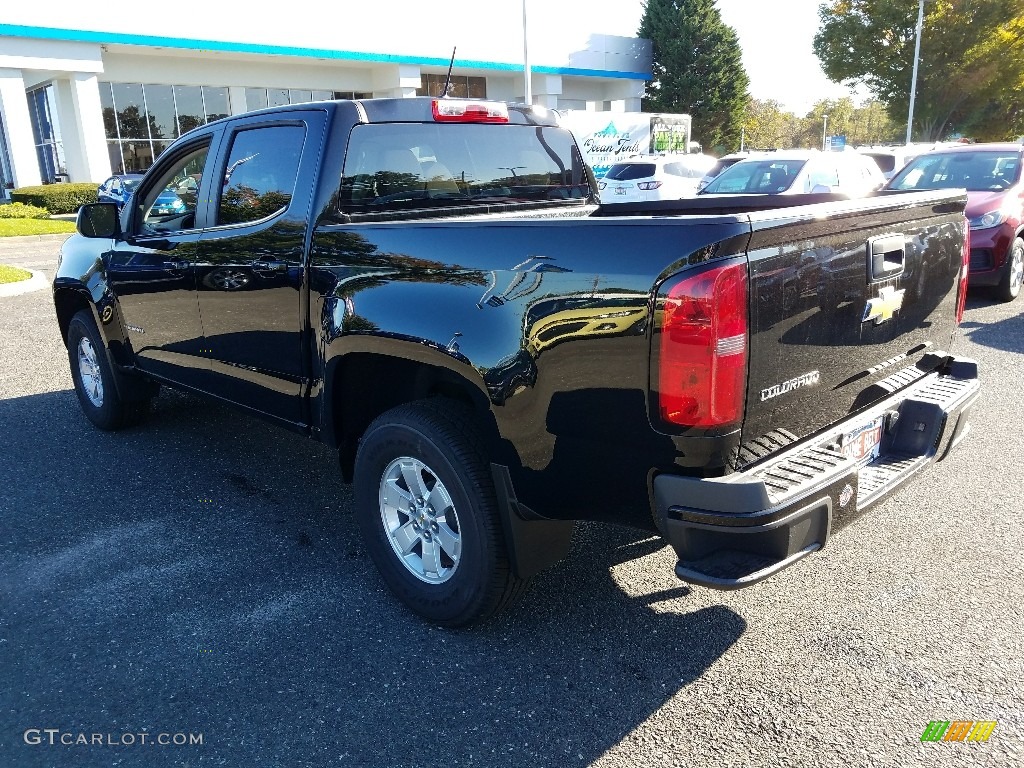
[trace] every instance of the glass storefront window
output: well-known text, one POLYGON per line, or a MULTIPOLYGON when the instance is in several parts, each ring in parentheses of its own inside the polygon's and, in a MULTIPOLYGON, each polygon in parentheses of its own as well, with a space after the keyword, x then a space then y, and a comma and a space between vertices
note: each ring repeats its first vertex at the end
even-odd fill
POLYGON ((99 86, 101 105, 113 173, 140 173, 146 171, 172 141, 186 131, 230 114, 228 89, 224 87, 112 83, 101 82, 99 86))
MULTIPOLYGON (((453 97, 470 98, 486 98, 486 78, 452 75, 448 95, 453 97)), ((429 74, 422 74, 421 79, 421 87, 415 92, 419 96, 441 96, 447 79, 447 75, 429 74)))
POLYGON ((253 111, 269 107, 336 99, 363 99, 373 97, 371 92, 335 91, 320 89, 282 89, 246 88, 246 111, 253 111))
POLYGON ((112 88, 115 108, 117 116, 118 128, 121 139, 145 139, 148 144, 150 136, 142 85, 138 84, 115 83, 112 88))
POLYGON ((202 89, 198 86, 174 86, 174 92, 178 115, 178 123, 181 134, 206 123, 202 94, 202 89))
POLYGON ((53 85, 49 84, 28 92, 27 99, 36 147, 37 157, 42 180, 47 183, 68 179, 58 114, 56 107, 56 94, 53 85))
POLYGON ((103 116, 106 138, 115 140, 118 139, 116 113, 114 105, 110 83, 100 83, 99 86, 101 105, 103 116))
POLYGON ((161 139, 170 139, 177 136, 177 124, 172 86, 166 85, 146 85, 144 90, 146 105, 150 116, 149 120, 151 135, 154 140, 161 139))
POLYGON ((266 89, 258 88, 246 88, 245 92, 246 96, 246 107, 247 111, 252 111, 265 108, 269 105, 266 89))
POLYGON ((207 123, 229 116, 230 112, 228 92, 227 88, 221 87, 202 86, 202 90, 207 123))

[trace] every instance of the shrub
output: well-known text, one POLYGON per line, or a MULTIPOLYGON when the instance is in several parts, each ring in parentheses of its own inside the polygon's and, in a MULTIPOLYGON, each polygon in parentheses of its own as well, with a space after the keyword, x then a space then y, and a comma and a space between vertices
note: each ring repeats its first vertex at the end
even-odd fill
POLYGON ((24 187, 12 190, 10 195, 13 202, 20 202, 45 208, 52 214, 59 214, 76 213, 81 205, 97 201, 97 194, 98 184, 88 183, 63 183, 31 187, 24 187))
POLYGON ((5 205, 0 205, 0 219, 41 219, 46 218, 50 215, 48 209, 41 207, 18 202, 5 205))

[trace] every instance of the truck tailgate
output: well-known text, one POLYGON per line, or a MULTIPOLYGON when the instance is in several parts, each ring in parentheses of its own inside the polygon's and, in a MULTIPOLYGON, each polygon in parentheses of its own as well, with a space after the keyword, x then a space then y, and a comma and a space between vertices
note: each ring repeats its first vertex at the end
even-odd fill
MULTIPOLYGON (((962 243, 967 234, 962 201, 943 193, 908 196, 886 195, 850 202, 847 210, 833 204, 751 213, 752 233, 748 251, 750 280, 749 373, 745 419, 738 465, 745 465, 871 406, 941 365, 956 332, 957 281, 962 261, 962 243)), ((864 424, 864 435, 848 435, 843 450, 858 460, 875 448, 878 425, 864 424)))

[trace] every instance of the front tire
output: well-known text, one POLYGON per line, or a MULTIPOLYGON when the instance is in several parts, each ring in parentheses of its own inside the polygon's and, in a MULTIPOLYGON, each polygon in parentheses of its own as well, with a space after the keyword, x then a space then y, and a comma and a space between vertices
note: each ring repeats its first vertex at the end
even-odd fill
POLYGON ((99 333, 90 310, 80 310, 71 320, 68 327, 67 342, 71 372, 77 397, 84 413, 95 426, 105 430, 117 430, 137 423, 144 417, 149 405, 149 399, 127 400, 122 397, 115 383, 116 373, 111 367, 102 338, 99 333))
POLYGON ((998 296, 1002 301, 1007 302, 1015 300, 1019 294, 1024 276, 1024 240, 1018 237, 1014 241, 1010 251, 1003 277, 997 289, 998 296))
POLYGON ((515 575, 508 560, 493 482, 471 411, 441 398, 401 405, 381 415, 368 427, 357 452, 354 476, 357 521, 369 554, 390 589, 405 605, 430 622, 454 628, 482 621, 515 604, 529 583, 515 575))

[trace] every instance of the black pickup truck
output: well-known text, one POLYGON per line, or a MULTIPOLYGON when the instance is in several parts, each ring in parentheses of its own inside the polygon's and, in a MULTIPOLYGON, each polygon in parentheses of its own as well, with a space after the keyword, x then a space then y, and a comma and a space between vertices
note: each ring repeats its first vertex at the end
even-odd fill
POLYGON ((312 103, 255 112, 216 121, 182 136, 154 164, 123 211, 105 203, 83 206, 54 278, 53 295, 79 401, 88 419, 104 430, 135 424, 162 384, 209 395, 337 448, 343 476, 355 484, 356 516, 369 553, 392 591, 414 611, 436 623, 455 627, 483 619, 514 603, 533 576, 566 554, 575 520, 606 521, 660 533, 678 553, 677 575, 687 582, 725 590, 757 583, 825 545, 831 533, 948 452, 968 433, 968 412, 979 391, 977 365, 952 354, 965 301, 969 248, 963 191, 880 193, 858 201, 829 196, 734 197, 604 206, 571 134, 545 108, 451 99, 408 98, 312 103))

